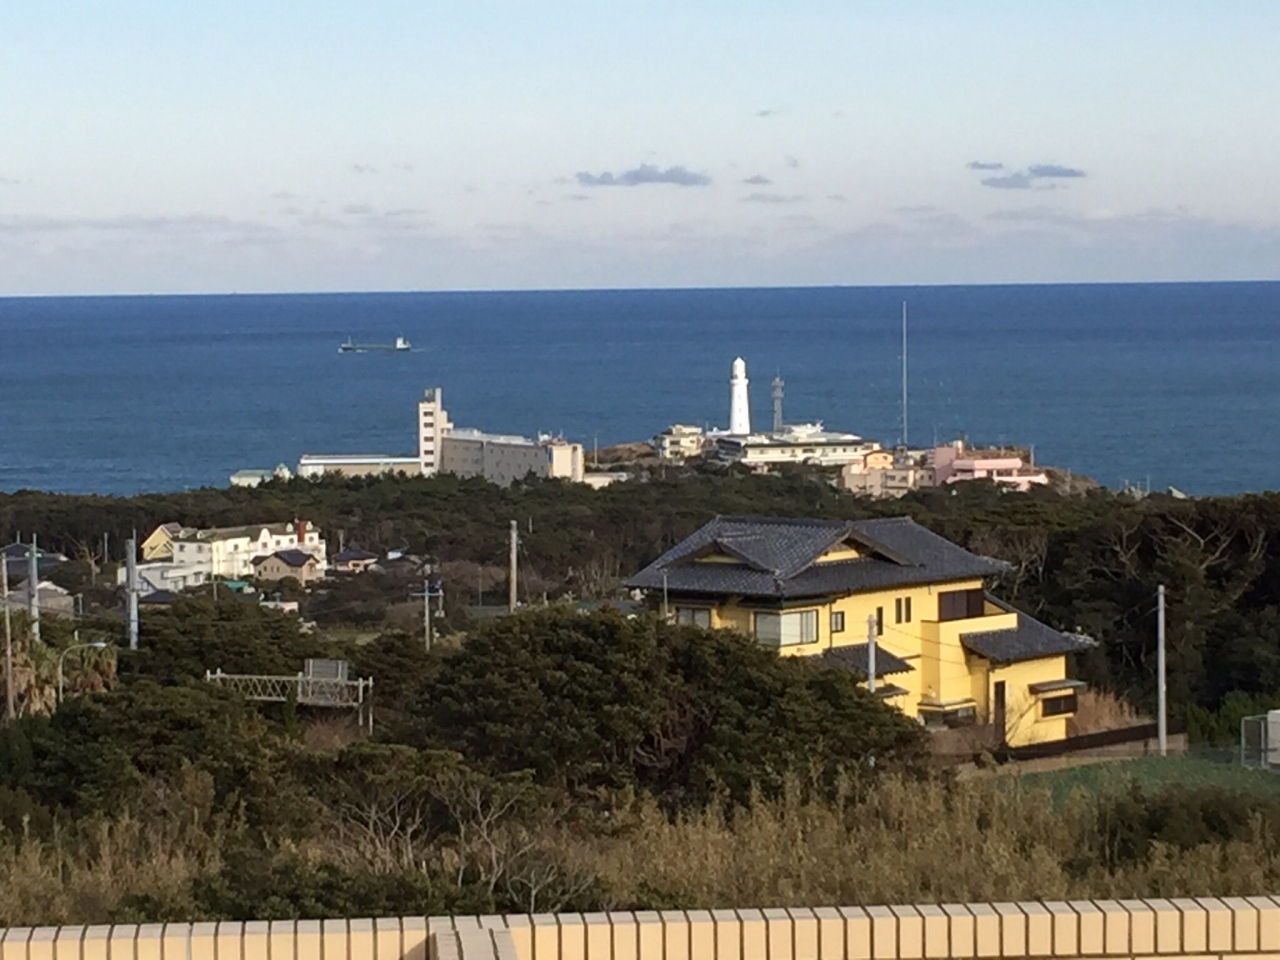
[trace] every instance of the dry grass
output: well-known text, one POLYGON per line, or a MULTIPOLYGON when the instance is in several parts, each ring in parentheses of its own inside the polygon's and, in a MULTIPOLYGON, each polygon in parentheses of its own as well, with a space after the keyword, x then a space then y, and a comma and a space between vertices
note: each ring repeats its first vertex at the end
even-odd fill
POLYGON ((714 908, 1108 897, 1231 895, 1274 888, 1280 873, 1275 840, 1260 834, 1252 842, 1208 845, 1183 851, 1157 846, 1148 860, 1113 872, 1079 863, 1082 850, 1096 844, 1097 817, 1090 798, 1079 793, 1063 808, 1055 808, 1046 792, 1009 783, 967 782, 946 788, 892 780, 879 787, 866 802, 848 808, 806 799, 794 788, 777 803, 760 802, 731 821, 715 812, 671 822, 649 803, 638 804, 626 828, 610 842, 591 842, 574 851, 581 867, 595 869, 612 899, 604 907, 714 908))
POLYGON ((144 820, 129 811, 111 820, 94 820, 56 831, 52 838, 36 839, 28 835, 6 836, 0 828, 0 925, 47 925, 94 922, 117 916, 123 899, 145 897, 169 903, 184 896, 195 877, 214 872, 221 866, 222 829, 209 818, 213 788, 207 776, 189 774, 172 790, 155 785, 140 808, 155 811, 144 820))
MULTIPOLYGON (((643 797, 616 810, 605 828, 546 811, 507 823, 496 806, 482 804, 461 838, 427 822, 406 833, 403 804, 395 804, 397 831, 390 839, 407 845, 407 854, 388 866, 380 852, 388 840, 365 822, 317 824, 317 836, 305 842, 307 857, 387 878, 397 870, 427 871, 439 882, 470 876, 487 886, 494 910, 684 909, 849 904, 1257 894, 1280 884, 1280 843, 1256 820, 1250 838, 1183 848, 1156 844, 1140 856, 1111 858, 1104 794, 1080 791, 1056 804, 1047 790, 1003 778, 929 783, 889 778, 858 799, 826 800, 793 783, 776 802, 758 798, 748 810, 718 810, 672 819, 643 797)), ((193 882, 219 874, 226 845, 246 840, 236 827, 209 821, 209 783, 193 775, 177 787, 149 799, 146 821, 128 812, 112 820, 82 824, 45 839, 0 836, 0 926, 162 919, 147 912, 194 910, 193 882)), ((465 817, 465 804, 454 803, 454 815, 465 817)))
POLYGON ((1077 711, 1069 721, 1068 736, 1076 736, 1139 725, 1150 720, 1138 712, 1131 704, 1108 692, 1085 689, 1079 692, 1077 711))

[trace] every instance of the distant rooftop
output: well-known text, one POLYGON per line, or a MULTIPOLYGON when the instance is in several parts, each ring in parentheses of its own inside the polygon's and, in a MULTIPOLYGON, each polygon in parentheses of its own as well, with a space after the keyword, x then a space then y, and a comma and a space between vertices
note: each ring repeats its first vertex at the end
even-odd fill
POLYGON ((369 454, 304 454, 300 456, 299 465, 322 464, 326 463, 352 465, 368 463, 418 463, 419 459, 416 455, 404 454, 385 454, 371 453, 369 454))
POLYGON ((512 445, 520 445, 535 446, 535 441, 529 438, 517 435, 509 435, 489 433, 475 428, 460 428, 454 427, 447 436, 456 439, 500 443, 512 445))

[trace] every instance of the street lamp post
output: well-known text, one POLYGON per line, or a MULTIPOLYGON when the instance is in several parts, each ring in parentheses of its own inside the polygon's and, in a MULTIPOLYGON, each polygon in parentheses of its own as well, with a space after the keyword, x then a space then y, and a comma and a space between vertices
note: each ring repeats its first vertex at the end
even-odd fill
MULTIPOLYGON (((63 651, 59 657, 57 669, 57 703, 59 707, 64 698, 64 664, 66 656, 71 652, 78 649, 105 649, 109 644, 102 641, 83 643, 74 643, 63 651)), ((78 630, 76 636, 78 640, 78 630)))

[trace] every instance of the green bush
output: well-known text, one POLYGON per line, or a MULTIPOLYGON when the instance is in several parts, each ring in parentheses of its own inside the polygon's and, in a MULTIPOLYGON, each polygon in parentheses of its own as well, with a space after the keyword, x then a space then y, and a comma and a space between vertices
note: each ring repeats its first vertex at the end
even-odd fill
POLYGON ((629 619, 613 611, 588 615, 557 608, 499 619, 475 633, 424 682, 416 712, 427 720, 415 735, 421 745, 432 743, 457 751, 470 762, 492 772, 532 771, 538 781, 581 795, 632 787, 653 791, 678 806, 703 803, 722 788, 742 802, 754 786, 775 793, 788 773, 818 769, 830 778, 836 771, 869 770, 873 756, 881 771, 910 766, 920 761, 926 738, 917 725, 860 689, 851 674, 816 667, 798 658, 783 658, 737 634, 664 624, 652 617, 629 619))

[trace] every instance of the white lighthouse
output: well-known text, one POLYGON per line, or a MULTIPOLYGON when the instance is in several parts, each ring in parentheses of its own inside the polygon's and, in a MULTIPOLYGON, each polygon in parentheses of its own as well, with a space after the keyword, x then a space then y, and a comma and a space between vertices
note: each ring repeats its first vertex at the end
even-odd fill
POLYGON ((746 436, 750 434, 750 419, 748 385, 745 361, 739 356, 733 361, 730 381, 731 393, 730 401, 729 434, 733 436, 746 436))

